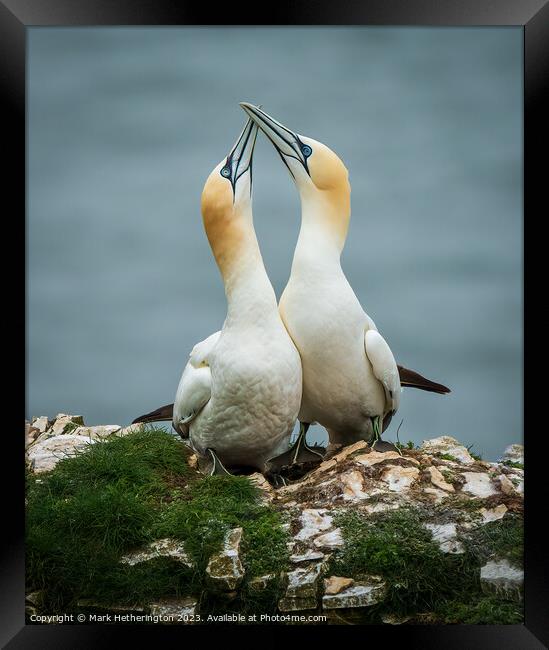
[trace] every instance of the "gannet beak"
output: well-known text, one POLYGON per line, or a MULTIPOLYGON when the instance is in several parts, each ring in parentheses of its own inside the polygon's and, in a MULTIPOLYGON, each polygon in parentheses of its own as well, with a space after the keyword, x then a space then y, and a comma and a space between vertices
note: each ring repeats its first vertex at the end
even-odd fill
POLYGON ((252 162, 254 149, 258 131, 258 127, 252 119, 248 119, 239 137, 227 157, 225 163, 220 171, 221 175, 230 181, 233 189, 233 195, 235 195, 235 189, 238 179, 250 170, 250 193, 251 189, 252 180, 251 176, 252 172, 252 162))
POLYGON ((241 102, 240 105, 243 109, 265 134, 269 138, 288 168, 293 177, 294 175, 285 158, 293 158, 302 164, 306 172, 310 176, 307 159, 311 155, 312 151, 311 147, 303 143, 298 134, 292 131, 274 119, 258 107, 246 102, 241 102))

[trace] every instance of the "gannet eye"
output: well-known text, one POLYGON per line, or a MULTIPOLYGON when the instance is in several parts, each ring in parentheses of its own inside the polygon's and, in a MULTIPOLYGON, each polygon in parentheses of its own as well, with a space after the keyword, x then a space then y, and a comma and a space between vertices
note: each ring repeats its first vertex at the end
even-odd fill
POLYGON ((312 149, 311 147, 307 145, 303 145, 302 148, 302 152, 305 157, 309 157, 312 153, 312 149))
POLYGON ((228 178, 230 177, 231 172, 229 167, 223 167, 220 172, 223 177, 228 178))

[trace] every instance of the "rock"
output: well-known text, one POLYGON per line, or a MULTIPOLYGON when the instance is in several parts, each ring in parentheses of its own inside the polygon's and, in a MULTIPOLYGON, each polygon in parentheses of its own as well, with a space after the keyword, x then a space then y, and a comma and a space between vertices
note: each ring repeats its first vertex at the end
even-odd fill
POLYGON ((328 515, 326 509, 304 509, 300 517, 301 527, 300 532, 293 538, 298 541, 304 541, 308 540, 324 531, 329 530, 332 526, 332 516, 328 515))
POLYGON ((25 599, 27 602, 39 608, 43 605, 44 599, 45 591, 39 590, 26 594, 25 599))
POLYGON ((424 526, 431 531, 433 536, 433 540, 437 542, 441 550, 446 553, 457 554, 465 553, 463 546, 457 539, 457 529, 455 523, 438 524, 434 523, 428 523, 424 526))
POLYGON ((501 474, 496 477, 496 480, 499 484, 501 490, 504 494, 509 495, 513 495, 516 491, 515 487, 511 480, 504 474, 501 474))
POLYGON ((31 424, 27 421, 25 421, 25 447, 27 447, 33 443, 40 434, 39 430, 31 426, 31 424))
POLYGON ((429 495, 429 496, 435 504, 440 503, 443 499, 448 497, 450 493, 434 488, 424 488, 423 492, 429 495))
POLYGON ((364 479, 359 470, 352 470, 346 472, 340 476, 340 480, 343 486, 343 499, 345 500, 354 501, 366 498, 370 495, 363 491, 364 485, 364 479))
POLYGON ((92 439, 89 439, 82 436, 71 434, 65 434, 38 440, 28 448, 27 455, 31 468, 35 473, 39 473, 52 470, 62 458, 70 457, 83 450, 90 444, 96 442, 92 439))
POLYGON ((324 580, 325 594, 330 595, 334 595, 340 593, 344 589, 353 585, 355 581, 351 578, 335 576, 331 576, 324 580))
POLYGON ((324 559, 324 553, 317 551, 312 550, 308 550, 302 554, 294 554, 290 556, 290 561, 295 564, 316 560, 320 560, 324 559))
POLYGON ((263 499, 267 501, 271 501, 274 497, 274 489, 263 475, 257 472, 248 477, 251 482, 261 491, 261 495, 263 499))
POLYGON ((382 480, 387 483, 390 490, 394 492, 402 492, 408 490, 419 475, 419 469, 414 467, 389 466, 383 470, 381 477, 382 480))
POLYGON ((452 484, 448 483, 445 479, 441 472, 434 466, 430 466, 425 470, 429 475, 432 484, 436 487, 444 491, 449 492, 454 492, 455 490, 452 484))
POLYGON ((76 604, 78 609, 81 610, 102 613, 117 614, 121 615, 128 614, 133 614, 142 615, 147 612, 147 608, 137 605, 121 605, 98 602, 90 599, 79 599, 76 604))
POLYGON ((38 430, 39 433, 45 433, 48 428, 49 424, 47 416, 40 416, 32 419, 31 423, 31 427, 38 430))
POLYGON ((227 533, 225 537, 223 549, 218 553, 214 554, 210 559, 207 566, 206 571, 209 583, 215 588, 221 591, 234 591, 240 584, 244 576, 244 569, 239 555, 240 549, 240 543, 242 535, 242 528, 235 528, 227 533))
POLYGON ((319 585, 319 579, 322 567, 321 563, 317 563, 304 568, 300 568, 287 573, 287 588, 284 596, 279 602, 279 609, 284 612, 287 611, 297 611, 309 609, 316 609, 318 603, 317 596, 319 585))
POLYGON ((390 451, 383 453, 373 450, 368 453, 358 455, 352 460, 366 466, 373 466, 384 461, 392 459, 399 459, 400 455, 396 452, 390 451))
POLYGON ((173 599, 163 599, 150 604, 150 614, 154 616, 159 616, 168 618, 172 620, 161 620, 162 623, 181 624, 193 624, 195 621, 197 602, 195 598, 185 598, 179 599, 175 598, 173 599))
POLYGON ((189 466, 193 469, 196 469, 198 465, 198 457, 196 454, 192 454, 189 458, 187 462, 189 466))
POLYGON ((373 577, 370 580, 357 582, 336 594, 324 594, 322 601, 322 605, 324 609, 336 609, 365 607, 373 605, 382 601, 386 594, 386 585, 381 579, 373 577))
POLYGON ((343 448, 340 452, 333 456, 331 460, 333 460, 337 463, 340 463, 347 458, 352 454, 361 449, 367 448, 368 446, 367 442, 362 440, 357 441, 357 442, 343 448))
POLYGON ((135 423, 122 428, 117 432, 117 436, 123 437, 130 434, 143 431, 147 424, 139 422, 141 423, 135 423))
POLYGON ((506 513, 508 509, 505 504, 501 504, 496 507, 491 509, 481 508, 480 513, 482 517, 484 524, 501 519, 503 518, 506 513))
POLYGON ((464 465, 474 464, 475 461, 470 454, 466 447, 460 445, 458 441, 452 437, 448 436, 443 436, 432 439, 422 441, 421 450, 430 454, 442 454, 449 455, 464 465))
POLYGON ((77 427, 72 433, 75 435, 85 436, 95 440, 106 438, 114 434, 119 434, 123 429, 118 425, 103 425, 101 426, 77 427))
POLYGON ((267 574, 262 576, 256 577, 250 580, 248 584, 249 589, 256 591, 262 591, 266 589, 276 578, 276 574, 267 574))
POLYGON ((56 417, 52 426, 48 433, 54 436, 70 433, 79 426, 83 426, 84 424, 83 416, 79 415, 70 415, 59 413, 56 417))
POLYGON ((334 549, 344 546, 344 541, 341 532, 340 527, 319 536, 314 539, 313 543, 316 548, 334 549))
POLYGON ((489 562, 481 568, 481 587, 486 592, 491 592, 508 596, 519 596, 523 586, 524 576, 523 570, 513 566, 505 559, 502 559, 489 562))
POLYGON ((390 625, 399 625, 403 624, 407 622, 411 619, 411 616, 399 616, 392 614, 382 614, 381 617, 382 623, 390 625))
POLYGON ((165 538, 151 543, 143 549, 122 556, 120 562, 131 566, 160 557, 166 557, 177 561, 190 568, 193 568, 193 563, 185 551, 183 543, 176 539, 165 538))
POLYGON ((462 491, 477 497, 484 498, 498 493, 490 477, 487 473, 465 472, 462 474, 465 479, 465 483, 462 488, 462 491))
POLYGON ((509 461, 524 465, 524 446, 520 444, 512 444, 507 447, 504 452, 501 458, 502 462, 509 461))

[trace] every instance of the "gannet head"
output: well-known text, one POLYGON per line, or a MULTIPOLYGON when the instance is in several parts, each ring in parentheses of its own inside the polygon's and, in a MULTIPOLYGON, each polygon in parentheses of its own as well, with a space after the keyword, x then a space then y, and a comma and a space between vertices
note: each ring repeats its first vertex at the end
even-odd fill
POLYGON ((231 262, 238 254, 239 246, 247 232, 252 221, 251 196, 252 190, 252 158, 258 130, 257 125, 249 118, 239 137, 226 158, 215 167, 206 181, 201 198, 201 210, 205 229, 215 257, 224 276, 231 262))
POLYGON ((274 119, 258 107, 243 101, 240 105, 250 117, 267 136, 274 146, 293 178, 304 204, 313 204, 319 217, 328 212, 333 227, 346 237, 350 213, 350 187, 347 169, 340 159, 329 147, 313 139, 296 133, 274 119), (323 205, 325 210, 320 209, 323 205))

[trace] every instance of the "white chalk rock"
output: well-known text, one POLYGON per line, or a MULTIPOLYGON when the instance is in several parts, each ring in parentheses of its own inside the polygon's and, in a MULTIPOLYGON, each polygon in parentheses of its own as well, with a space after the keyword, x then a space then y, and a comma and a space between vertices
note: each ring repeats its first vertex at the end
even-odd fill
POLYGON ((429 454, 445 454, 454 458, 462 464, 473 464, 475 461, 465 446, 459 444, 457 440, 449 436, 441 436, 436 438, 422 441, 421 450, 429 454))
POLYGON ((462 491, 473 496, 484 498, 497 494, 497 490, 489 475, 487 473, 465 472, 462 474, 466 481, 462 488, 462 491))
POLYGON ((73 456, 79 452, 86 449, 88 445, 96 442, 92 439, 86 438, 82 436, 71 434, 65 434, 38 440, 28 448, 27 455, 31 468, 36 473, 40 473, 53 470, 57 464, 61 459, 73 456))
POLYGON ((502 593, 519 596, 523 586, 524 576, 523 570, 513 566, 506 559, 502 559, 489 562, 481 568, 481 586, 484 591, 489 592, 502 593))
POLYGON ((380 602, 385 598, 386 592, 386 586, 383 580, 372 577, 372 580, 356 582, 351 586, 344 589, 336 594, 324 594, 322 601, 322 605, 324 609, 341 609, 367 607, 380 602))
POLYGON ((388 484, 389 490, 396 492, 403 492, 408 490, 419 475, 419 469, 415 467, 389 466, 382 471, 381 479, 388 484))
POLYGON ((241 528, 235 528, 226 534, 222 551, 211 556, 206 569, 206 573, 210 584, 222 591, 234 591, 240 584, 244 576, 244 569, 240 557, 240 545, 243 529, 241 528))
POLYGON ((459 554, 464 553, 465 551, 462 544, 457 540, 457 529, 455 523, 438 524, 434 523, 428 523, 424 525, 432 532, 433 540, 437 542, 440 548, 444 553, 459 554))

